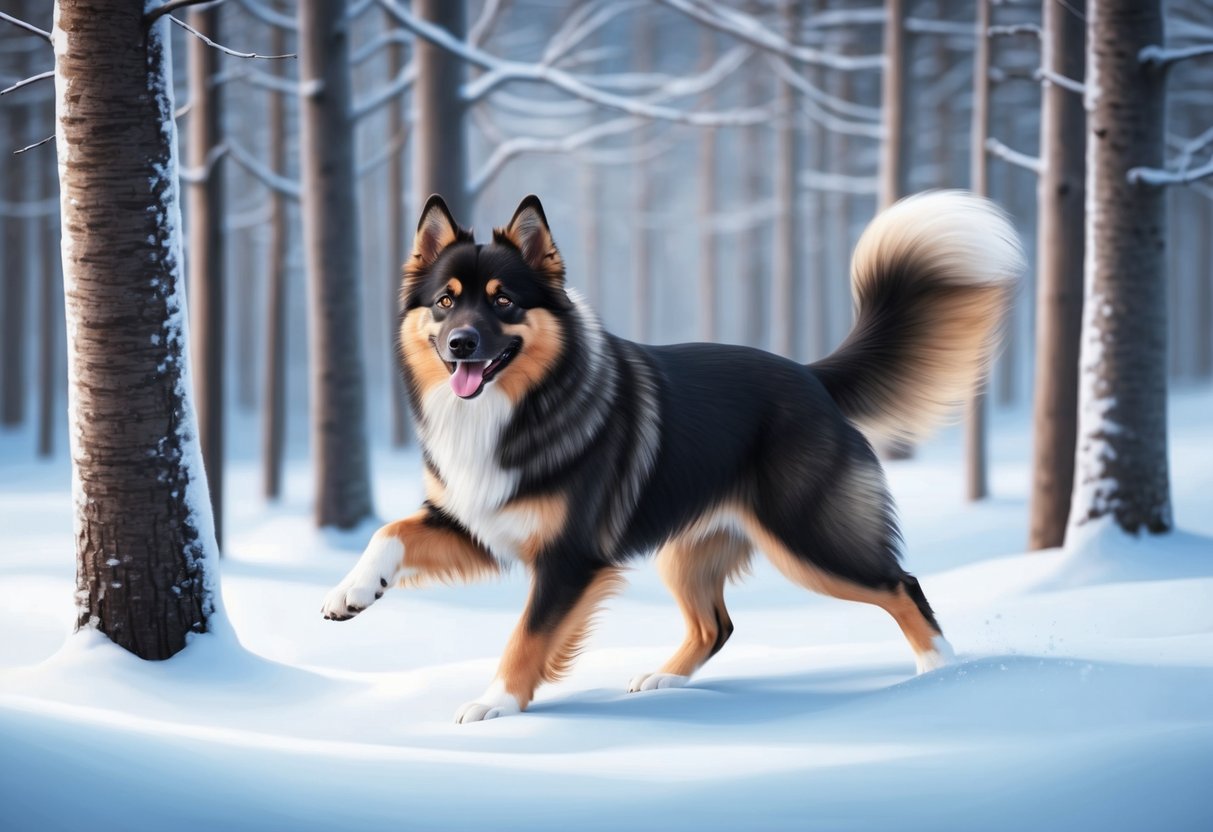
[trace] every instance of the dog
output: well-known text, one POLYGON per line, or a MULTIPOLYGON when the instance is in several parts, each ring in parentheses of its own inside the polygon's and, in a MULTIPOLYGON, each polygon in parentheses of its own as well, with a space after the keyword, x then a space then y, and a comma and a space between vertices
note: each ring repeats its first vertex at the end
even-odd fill
POLYGON ((892 615, 915 653, 919 673, 943 666, 953 655, 919 583, 900 563, 901 542, 894 506, 872 443, 919 439, 969 397, 993 359, 1010 294, 1025 261, 1007 217, 989 201, 960 191, 939 191, 906 198, 874 217, 852 255, 855 327, 833 354, 809 366, 752 348, 714 344, 640 345, 606 333, 592 311, 566 285, 565 267, 538 197, 526 196, 509 222, 482 244, 457 223, 439 195, 427 200, 403 274, 399 339, 401 363, 424 460, 425 501, 416 513, 378 529, 357 564, 323 601, 324 618, 344 621, 367 609, 391 587, 492 575, 514 561, 524 564, 532 577, 529 599, 487 691, 456 713, 460 724, 517 713, 529 706, 538 685, 567 673, 598 605, 619 588, 625 563, 651 552, 688 625, 684 642, 660 669, 631 678, 629 692, 683 686, 727 641, 734 628, 724 601, 724 583, 744 572, 758 549, 790 580, 820 593, 879 606, 892 615))

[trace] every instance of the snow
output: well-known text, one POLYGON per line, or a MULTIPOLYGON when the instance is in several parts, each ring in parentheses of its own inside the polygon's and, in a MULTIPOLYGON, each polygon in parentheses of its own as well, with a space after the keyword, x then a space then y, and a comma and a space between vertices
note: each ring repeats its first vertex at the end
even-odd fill
MULTIPOLYGON (((569 679, 541 689, 527 713, 456 726, 458 707, 483 691, 526 596, 526 576, 519 568, 495 583, 388 592, 373 608, 347 623, 322 620, 320 603, 352 565, 374 529, 338 535, 311 530, 309 473, 302 459, 290 463, 282 505, 262 504, 255 455, 236 450, 229 476, 229 543, 219 569, 231 630, 199 636, 167 663, 143 663, 89 631, 73 635, 71 499, 66 459, 36 464, 28 435, 0 433, 0 633, 0 805, 5 829, 300 829, 346 828, 539 829, 1207 829, 1213 825, 1213 636, 1212 389, 1176 393, 1170 407, 1176 519, 1184 530, 1159 538, 1128 538, 1106 523, 1086 524, 1069 550, 1025 555, 1029 414, 993 412, 992 500, 972 507, 962 501, 960 432, 952 431, 888 470, 906 526, 907 565, 918 575, 958 656, 955 662, 921 676, 895 624, 881 611, 812 595, 785 581, 764 562, 727 596, 737 631, 726 647, 687 685, 626 694, 629 679, 659 667, 682 638, 682 619, 648 562, 632 570, 630 588, 611 603, 569 679)), ((376 503, 386 518, 409 515, 422 497, 418 456, 381 450, 376 455, 376 503)), ((256 433, 234 416, 233 437, 256 433)))

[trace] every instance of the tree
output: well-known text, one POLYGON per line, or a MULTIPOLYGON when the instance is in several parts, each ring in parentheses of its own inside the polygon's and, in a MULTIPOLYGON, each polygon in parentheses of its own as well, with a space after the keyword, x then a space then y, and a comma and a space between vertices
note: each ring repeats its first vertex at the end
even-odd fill
MULTIPOLYGON (((424 38, 418 38, 415 47, 417 78, 414 93, 417 116, 414 138, 414 182, 415 206, 422 206, 430 194, 442 195, 453 215, 465 222, 471 221, 471 204, 468 187, 468 165, 464 120, 466 107, 462 90, 466 63, 460 56, 424 38)), ((465 37, 465 18, 464 3, 447 0, 415 0, 411 9, 418 19, 441 28, 452 37, 461 40, 465 37)))
MULTIPOLYGON (((786 80, 779 83, 779 120, 775 131, 776 143, 774 160, 775 216, 774 228, 775 244, 771 282, 771 350, 779 354, 793 358, 795 350, 798 268, 802 262, 799 243, 801 234, 797 174, 802 165, 797 124, 797 101, 794 86, 786 80)), ((795 0, 783 0, 782 13, 784 30, 790 41, 796 39, 799 27, 799 12, 795 0)))
MULTIPOLYGON (((398 147, 391 155, 387 164, 387 223, 390 268, 385 281, 389 331, 393 346, 393 357, 399 354, 398 336, 400 272, 408 252, 407 222, 404 217, 406 200, 403 147, 398 147)), ((389 363, 390 376, 389 391, 391 418, 391 441, 394 446, 401 447, 408 443, 410 421, 408 400, 401 371, 394 360, 389 363)), ((403 94, 394 95, 388 106, 388 121, 389 139, 393 144, 402 143, 407 127, 405 118, 403 94)), ((390 77, 395 78, 405 70, 405 50, 399 42, 388 47, 390 77)), ((386 25, 400 35, 399 25, 388 13, 386 25)))
MULTIPOLYGON (((970 164, 971 168, 969 188, 975 193, 984 196, 988 194, 988 162, 986 146, 989 135, 990 63, 989 50, 990 0, 977 0, 974 63, 974 87, 972 115, 970 164)), ((988 494, 986 435, 986 405, 983 378, 973 392, 966 406, 965 423, 965 464, 966 498, 972 501, 984 499, 988 494)))
POLYGON ((1079 412, 1075 481, 1070 520, 1071 531, 1107 516, 1127 532, 1166 532, 1172 527, 1167 452, 1166 401, 1166 297, 1164 277, 1165 221, 1163 194, 1151 173, 1162 168, 1164 147, 1165 63, 1147 57, 1163 43, 1160 0, 1092 0, 1087 6, 1087 191, 1085 292, 1079 374, 1079 412))
MULTIPOLYGON (((1033 482, 1029 526, 1029 549, 1059 547, 1064 541, 1073 488, 1078 406, 1079 335, 1082 322, 1085 143, 1086 117, 1080 95, 1059 83, 1046 81, 1043 89, 1037 227, 1036 368, 1034 402, 1033 482)), ((1042 7, 1042 65, 1046 73, 1082 82, 1084 55, 1083 0, 1071 0, 1070 9, 1050 0, 1044 0, 1042 7)))
POLYGON ((210 567, 217 552, 191 397, 178 196, 176 141, 167 19, 148 25, 144 0, 57 0, 57 151, 59 160, 70 393, 77 563, 78 627, 94 628, 143 659, 166 659, 185 647, 188 635, 213 629, 218 601, 210 567))
POLYGON ((301 84, 303 231, 308 277, 310 340, 312 447, 316 473, 315 519, 319 526, 352 527, 373 514, 366 435, 365 384, 360 325, 360 273, 357 235, 350 231, 357 226, 356 176, 351 115, 347 5, 346 0, 317 0, 298 5, 301 84))

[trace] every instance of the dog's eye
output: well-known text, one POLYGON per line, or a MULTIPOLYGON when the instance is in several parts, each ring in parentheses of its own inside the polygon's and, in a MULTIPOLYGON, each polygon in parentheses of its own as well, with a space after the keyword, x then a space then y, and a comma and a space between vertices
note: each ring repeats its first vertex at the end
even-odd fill
POLYGON ((507 308, 513 306, 513 301, 507 296, 503 294, 497 294, 494 299, 494 305, 499 308, 507 308))
POLYGON ((437 306, 444 309, 450 309, 453 305, 453 300, 449 294, 444 294, 438 298, 435 304, 437 306))

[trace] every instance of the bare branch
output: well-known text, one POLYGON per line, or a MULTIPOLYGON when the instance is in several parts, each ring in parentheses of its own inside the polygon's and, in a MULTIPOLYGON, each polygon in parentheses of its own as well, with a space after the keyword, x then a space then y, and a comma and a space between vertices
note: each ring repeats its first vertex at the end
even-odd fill
POLYGON ((245 66, 229 74, 224 80, 232 80, 241 81, 260 88, 281 94, 295 96, 300 94, 300 86, 297 81, 260 71, 250 66, 245 66))
POLYGON ((410 88, 417 78, 417 70, 416 63, 411 61, 401 70, 393 80, 363 102, 355 104, 351 110, 351 119, 358 120, 372 113, 382 106, 397 98, 410 88))
POLYGON ((346 16, 347 21, 354 21, 367 11, 377 0, 355 0, 354 4, 348 8, 346 16))
POLYGON ((179 165, 178 174, 181 180, 192 185, 205 184, 210 178, 216 164, 223 157, 228 154, 229 149, 226 144, 220 144, 211 148, 202 166, 192 168, 179 165))
POLYGON ((1036 71, 1035 75, 1038 79, 1047 83, 1051 83, 1069 91, 1079 94, 1084 94, 1086 89, 1083 83, 1059 74, 1043 67, 1036 71))
POLYGON ((925 34, 955 36, 973 38, 975 34, 971 24, 942 20, 936 20, 920 18, 906 18, 904 25, 906 31, 918 34, 925 34))
POLYGON ((1133 184, 1141 184, 1153 186, 1163 186, 1179 184, 1191 184, 1206 178, 1213 177, 1213 159, 1202 167, 1186 170, 1171 171, 1144 167, 1131 168, 1126 175, 1127 181, 1133 184))
POLYGON ((13 155, 23 154, 24 153, 46 144, 55 140, 55 135, 53 134, 41 140, 21 148, 13 151, 13 155))
POLYGON ((145 27, 149 27, 162 17, 182 8, 201 5, 211 6, 220 4, 225 0, 168 0, 164 4, 145 14, 143 19, 145 27))
POLYGON ((994 138, 988 138, 985 147, 988 153, 1009 163, 1040 175, 1042 168, 1041 159, 1014 150, 994 138))
POLYGON ((596 10, 594 4, 585 4, 567 18, 550 39, 540 62, 553 65, 560 63, 564 57, 587 38, 624 12, 643 6, 639 0, 626 0, 622 2, 616 2, 596 10))
POLYGON ((803 22, 803 27, 807 30, 816 30, 839 27, 846 27, 864 25, 883 25, 886 19, 886 10, 881 6, 877 5, 866 8, 827 10, 813 15, 803 22))
POLYGON ((1158 68, 1166 68, 1177 62, 1213 54, 1213 44, 1204 44, 1190 47, 1174 49, 1169 49, 1159 46, 1151 46, 1143 48, 1138 55, 1141 63, 1158 68))
POLYGON ((350 61, 352 65, 358 65, 372 57, 382 49, 391 46, 408 44, 412 42, 412 38, 404 32, 393 30, 380 35, 368 42, 351 54, 350 61))
POLYGON ((41 80, 53 79, 55 74, 53 69, 45 72, 23 79, 0 91, 0 95, 5 95, 41 80))
POLYGON ((803 188, 816 191, 862 195, 878 193, 879 188, 878 180, 872 176, 854 176, 814 170, 802 170, 798 177, 798 183, 803 188))
POLYGON ((831 109, 842 115, 878 122, 880 118, 880 108, 861 105, 829 94, 812 85, 802 74, 797 72, 785 61, 774 57, 772 63, 780 79, 788 83, 812 102, 822 107, 831 109))
POLYGON ((1038 24, 1023 24, 997 25, 988 27, 987 31, 988 37, 1013 36, 1024 34, 1030 34, 1040 38, 1042 35, 1042 29, 1038 24))
POLYGON ((491 31, 497 20, 502 4, 502 0, 485 0, 480 15, 468 32, 468 42, 474 45, 480 45, 491 31))
POLYGON ((1 11, 0 14, 0 19, 8 22, 14 25, 38 36, 49 43, 53 43, 50 33, 1 11))
POLYGON ((297 31, 297 22, 290 16, 284 14, 255 0, 238 0, 239 5, 248 13, 263 24, 289 31, 297 31))
POLYGON ((1192 157, 1213 143, 1213 126, 1193 138, 1182 142, 1179 147, 1181 154, 1178 161, 1180 170, 1187 170, 1191 165, 1192 157))
POLYGON ((268 188, 281 195, 296 200, 301 199, 301 187, 298 182, 276 173, 254 157, 240 145, 229 141, 227 145, 228 153, 233 160, 268 188))
POLYGON ((189 25, 177 18, 170 15, 169 20, 202 41, 207 45, 231 56, 248 59, 265 59, 269 60, 280 59, 297 58, 297 54, 269 55, 262 55, 254 53, 245 53, 239 52, 217 43, 189 25))
POLYGON ((657 0, 663 4, 709 27, 738 38, 754 46, 796 61, 842 70, 861 70, 882 69, 884 65, 883 55, 854 56, 840 55, 792 43, 763 26, 751 17, 708 0, 657 0))

